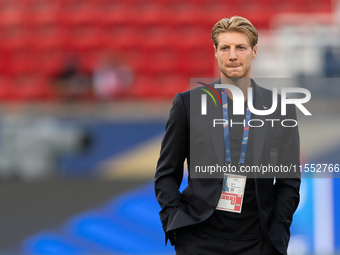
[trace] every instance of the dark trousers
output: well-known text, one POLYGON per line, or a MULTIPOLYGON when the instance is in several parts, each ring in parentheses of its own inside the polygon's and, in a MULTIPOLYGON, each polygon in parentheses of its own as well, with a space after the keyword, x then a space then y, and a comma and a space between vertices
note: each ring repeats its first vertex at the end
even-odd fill
POLYGON ((232 240, 220 237, 213 236, 209 234, 191 227, 187 227, 176 231, 176 244, 175 242, 176 255, 280 255, 272 245, 267 243, 262 236, 258 239, 244 240, 232 240))

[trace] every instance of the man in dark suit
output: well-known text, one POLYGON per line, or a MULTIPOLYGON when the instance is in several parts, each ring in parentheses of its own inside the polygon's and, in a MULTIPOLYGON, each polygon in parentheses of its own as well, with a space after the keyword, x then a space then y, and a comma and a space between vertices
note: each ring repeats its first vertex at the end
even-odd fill
POLYGON ((181 93, 176 95, 167 124, 155 177, 155 190, 157 199, 161 207, 160 216, 166 237, 175 246, 176 254, 205 254, 253 254, 287 254, 287 248, 290 236, 290 227, 293 215, 299 203, 300 174, 292 171, 288 173, 281 170, 299 166, 299 137, 297 125, 287 125, 289 121, 296 123, 296 114, 294 105, 287 105, 286 115, 281 115, 281 98, 278 96, 278 107, 268 115, 257 115, 250 112, 248 106, 252 103, 257 110, 271 109, 275 99, 272 92, 257 85, 250 77, 251 63, 257 53, 257 30, 246 18, 235 16, 230 19, 223 19, 216 23, 212 31, 212 38, 215 49, 215 53, 221 73, 221 78, 212 84, 181 93), (214 84, 232 84, 242 91, 245 99, 244 103, 246 110, 243 115, 234 114, 233 104, 236 99, 230 89, 213 89, 214 84), (208 89, 221 99, 221 105, 216 106, 212 101, 206 100, 205 115, 200 102, 208 89), (189 173, 187 188, 180 194, 179 189, 183 176, 183 166, 187 158, 189 173), (246 165, 251 169, 259 169, 266 165, 268 170, 277 167, 278 171, 265 174, 256 171, 242 172, 246 165), (259 125, 246 124, 250 118, 257 121, 259 125), (214 120, 226 120, 223 125, 215 125, 214 120), (253 96, 253 103, 247 100, 249 91, 253 96), (229 190, 222 190, 227 181, 229 190), (215 171, 222 168, 227 171, 215 171))

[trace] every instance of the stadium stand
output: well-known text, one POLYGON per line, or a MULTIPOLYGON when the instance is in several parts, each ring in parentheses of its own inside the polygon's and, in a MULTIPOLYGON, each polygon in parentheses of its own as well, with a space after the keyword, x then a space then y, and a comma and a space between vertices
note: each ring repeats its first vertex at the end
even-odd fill
POLYGON ((126 63, 134 69, 137 77, 131 93, 125 93, 123 97, 138 97, 157 98, 172 97, 177 91, 188 89, 189 77, 212 77, 214 73, 213 49, 209 38, 211 28, 218 19, 236 14, 244 16, 251 20, 259 30, 269 30, 274 16, 282 13, 332 13, 332 0, 291 0, 287 1, 269 0, 261 0, 250 3, 245 1, 209 1, 205 0, 193 1, 164 0, 160 1, 152 0, 147 1, 135 0, 124 1, 108 0, 0 0, 0 83, 1 91, 0 96, 2 100, 38 100, 47 100, 58 99, 53 83, 54 76, 61 71, 63 57, 71 52, 81 55, 82 70, 91 73, 96 63, 98 54, 104 50, 119 52, 126 57, 126 63), (158 90, 161 84, 166 89, 158 90), (23 85, 26 92, 20 91, 23 85))

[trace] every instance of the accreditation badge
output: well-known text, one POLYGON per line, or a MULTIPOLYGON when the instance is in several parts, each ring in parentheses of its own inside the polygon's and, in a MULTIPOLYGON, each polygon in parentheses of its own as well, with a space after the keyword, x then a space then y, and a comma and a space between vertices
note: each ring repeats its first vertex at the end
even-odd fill
POLYGON ((216 209, 219 210, 227 211, 237 213, 241 213, 243 201, 244 193, 246 182, 246 176, 238 175, 225 174, 223 180, 222 189, 219 201, 218 202, 216 209))

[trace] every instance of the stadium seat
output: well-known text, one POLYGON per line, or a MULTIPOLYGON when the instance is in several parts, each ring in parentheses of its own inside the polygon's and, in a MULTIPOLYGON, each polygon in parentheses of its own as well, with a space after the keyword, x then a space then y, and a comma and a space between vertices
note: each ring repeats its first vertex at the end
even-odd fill
POLYGON ((0 79, 0 100, 6 101, 8 100, 12 100, 16 99, 15 94, 15 92, 13 84, 12 85, 11 80, 9 77, 1 76, 0 79))
POLYGON ((34 68, 38 73, 44 76, 53 78, 59 73, 60 73, 63 63, 64 55, 64 51, 59 49, 54 49, 42 51, 38 51, 40 50, 38 49, 35 51, 31 51, 34 56, 33 62, 34 68))
MULTIPOLYGON (((153 88, 156 77, 144 83, 145 77, 163 75, 162 82, 179 83, 180 78, 176 77, 209 76, 213 75, 214 67, 214 61, 210 36, 211 28, 218 19, 235 15, 246 16, 259 30, 275 28, 273 20, 277 18, 277 14, 287 13, 303 13, 312 14, 332 12, 332 0, 289 0, 285 1, 273 0, 260 0, 253 2, 248 2, 236 0, 225 1, 215 0, 188 0, 184 1, 176 0, 129 0, 125 1, 109 0, 0 0, 0 52, 2 60, 0 62, 1 72, 9 78, 8 84, 16 84, 19 79, 12 81, 10 77, 16 75, 22 76, 35 74, 49 77, 48 81, 52 79, 61 68, 61 56, 71 51, 83 56, 82 67, 86 72, 91 72, 95 65, 96 55, 104 49, 110 49, 129 56, 127 61, 136 72, 136 76, 140 77, 134 87, 139 95, 144 94, 149 97, 168 96, 165 92, 155 92, 153 88)), ((42 89, 36 84, 35 95, 39 94, 42 89)), ((36 97, 28 94, 27 97, 36 97)), ((26 79, 25 84, 30 82, 26 79)))
POLYGON ((86 26, 88 25, 77 25, 75 26, 70 26, 68 30, 67 28, 65 47, 68 50, 72 50, 80 52, 95 49, 99 50, 103 48, 104 44, 104 41, 102 41, 101 30, 92 25, 86 26))
POLYGON ((0 22, 0 41, 1 39, 0 47, 0 51, 6 51, 8 52, 27 49, 27 38, 29 37, 28 32, 25 28, 25 26, 21 23, 16 21, 14 22, 0 22))
POLYGON ((54 95, 54 91, 53 88, 45 77, 43 77, 40 75, 26 75, 22 76, 19 76, 14 79, 14 81, 16 89, 16 94, 20 100, 44 100, 53 99, 54 95))

